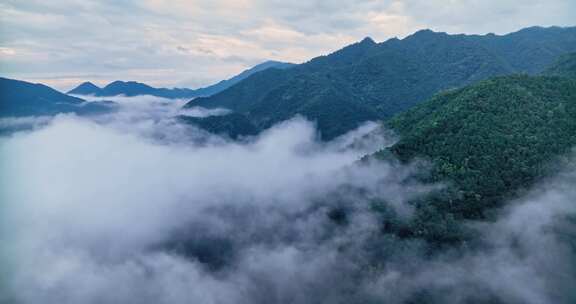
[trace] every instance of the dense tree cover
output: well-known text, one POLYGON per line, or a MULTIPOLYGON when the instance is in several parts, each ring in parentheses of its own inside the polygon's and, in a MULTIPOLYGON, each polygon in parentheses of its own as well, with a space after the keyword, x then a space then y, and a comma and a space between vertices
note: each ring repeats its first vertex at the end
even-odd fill
POLYGON ((318 123, 323 139, 330 139, 352 129, 365 120, 375 117, 386 119, 423 101, 442 90, 461 87, 490 77, 520 72, 533 73, 540 72, 560 55, 576 51, 576 28, 544 28, 534 27, 506 35, 451 35, 424 30, 400 40, 395 38, 378 44, 368 38, 326 56, 322 56, 287 70, 268 70, 253 75, 224 91, 208 98, 201 98, 191 101, 188 106, 224 107, 244 114, 261 130, 294 114, 301 114, 318 123), (347 113, 359 113, 350 117, 347 113))
POLYGON ((278 69, 269 69, 255 74, 249 77, 250 81, 242 81, 228 89, 209 98, 196 98, 185 105, 185 107, 204 106, 202 107, 227 108, 239 112, 245 113, 264 96, 267 91, 261 89, 262 87, 267 88, 272 88, 278 84, 287 80, 288 73, 278 69), (207 102, 212 98, 216 98, 219 102, 207 102))
POLYGON ((220 81, 218 83, 201 88, 195 90, 195 96, 210 96, 223 91, 229 88, 254 74, 269 69, 273 68, 278 69, 286 69, 291 68, 295 64, 289 63, 269 60, 259 64, 236 75, 228 79, 220 81))
POLYGON ((576 78, 576 53, 572 53, 560 57, 558 61, 552 66, 545 70, 544 74, 551 76, 559 76, 572 78, 576 78))
POLYGON ((243 136, 257 135, 257 130, 255 127, 244 115, 236 113, 231 113, 231 114, 219 116, 210 116, 201 118, 186 116, 180 116, 178 117, 181 121, 201 128, 212 133, 229 137, 233 139, 237 139, 243 136))
POLYGON ((479 36, 473 35, 469 39, 498 54, 516 71, 532 74, 535 74, 550 66, 560 55, 564 54, 573 49, 576 40, 573 27, 569 28, 553 27, 544 30, 540 27, 535 26, 523 29, 517 32, 502 37, 494 35, 479 36))
POLYGON ((352 93, 345 87, 339 87, 326 80, 327 76, 313 74, 290 80, 288 83, 269 92, 267 96, 280 102, 265 102, 255 104, 247 114, 250 118, 260 129, 265 129, 277 123, 291 118, 298 114, 309 118, 313 117, 319 131, 321 131, 319 135, 322 139, 329 140, 358 127, 361 122, 378 119, 378 115, 372 110, 349 98, 352 93), (299 86, 299 90, 292 92, 288 92, 286 87, 299 86))
POLYGON ((393 156, 403 162, 424 159, 433 163, 430 172, 419 179, 433 183, 440 182, 447 183, 448 187, 415 204, 418 206, 416 219, 403 229, 405 235, 411 236, 421 234, 431 239, 445 241, 458 240, 463 235, 462 227, 458 224, 461 219, 487 219, 495 207, 525 191, 538 180, 554 172, 554 165, 561 156, 568 154, 576 144, 576 80, 567 78, 520 75, 492 78, 464 88, 444 92, 386 122, 388 126, 396 130, 401 136, 400 141, 388 149, 378 152, 376 156, 382 158, 393 156))

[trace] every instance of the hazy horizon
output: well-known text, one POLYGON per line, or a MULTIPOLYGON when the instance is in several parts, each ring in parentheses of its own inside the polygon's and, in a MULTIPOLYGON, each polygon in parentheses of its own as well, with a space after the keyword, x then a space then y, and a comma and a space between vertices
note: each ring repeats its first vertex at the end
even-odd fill
MULTIPOLYGON (((111 79, 102 80, 104 79, 96 80, 86 79, 76 83, 72 83, 63 87, 54 86, 52 87, 62 92, 66 92, 85 82, 90 82, 102 88, 103 87, 115 81, 135 81, 156 87, 171 88, 177 88, 200 89, 217 83, 223 80, 229 79, 259 64, 269 61, 277 61, 282 62, 279 60, 265 60, 247 67, 228 75, 223 78, 195 87, 188 87, 168 84, 166 85, 156 85, 144 79, 138 81, 130 79, 111 79)), ((432 30, 433 31, 439 33, 445 33, 453 35, 461 34, 468 35, 484 35, 493 34, 501 36, 517 32, 524 29, 534 27, 540 27, 544 28, 557 27, 565 28, 576 27, 576 23, 575 25, 562 26, 554 25, 547 26, 535 25, 511 31, 510 32, 498 33, 491 32, 487 33, 454 33, 432 30)), ((313 58, 331 53, 344 47, 347 45, 343 45, 331 51, 329 51, 325 54, 318 54, 301 62, 289 62, 285 61, 283 62, 298 64, 303 63, 313 58)), ((392 37, 388 38, 383 41, 374 41, 377 43, 381 43, 394 38, 403 39, 421 30, 431 30, 426 27, 421 29, 418 29, 402 37, 392 37)), ((28 79, 16 78, 16 80, 27 81, 32 81, 28 79)), ((351 42, 354 43, 366 38, 374 38, 367 36, 359 40, 351 42)), ((46 82, 36 82, 42 84, 49 85, 50 81, 46 82)), ((1 78, 4 75, 0 75, 1 78)))
POLYGON ((299 63, 320 55, 326 54, 368 36, 379 42, 395 37, 403 37, 421 29, 452 33, 481 34, 491 33, 504 34, 534 25, 545 26, 575 26, 576 2, 568 0, 541 1, 537 0, 526 1, 519 5, 514 1, 437 1, 348 1, 267 1, 251 0, 187 1, 131 1, 125 2, 85 0, 81 1, 25 1, 7 0, 0 5, 0 74, 6 77, 41 83, 65 91, 84 81, 90 81, 100 85, 116 80, 133 80, 160 87, 176 87, 199 88, 230 77, 263 61, 274 60, 299 63))

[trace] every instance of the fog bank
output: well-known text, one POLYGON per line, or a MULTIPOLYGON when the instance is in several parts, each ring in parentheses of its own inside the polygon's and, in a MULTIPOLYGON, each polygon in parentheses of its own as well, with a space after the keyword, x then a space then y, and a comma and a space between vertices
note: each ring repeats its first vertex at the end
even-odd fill
POLYGON ((179 115, 178 102, 127 98, 118 112, 89 118, 61 114, 35 130, 16 133, 1 139, 0 152, 7 177, 2 183, 2 200, 5 204, 9 262, 13 265, 8 282, 12 298, 19 303, 391 303, 457 303, 474 302, 509 303, 569 303, 575 299, 574 248, 576 231, 570 216, 574 217, 576 170, 568 167, 563 174, 539 186, 524 198, 510 203, 495 222, 466 224, 480 235, 481 247, 455 249, 431 256, 424 241, 382 233, 381 218, 370 208, 375 201, 383 202, 399 220, 410 220, 413 208, 408 202, 444 185, 422 185, 413 178, 423 167, 389 162, 357 162, 363 156, 393 143, 395 137, 371 122, 328 144, 317 140, 314 124, 299 117, 280 124, 255 137, 231 141, 180 123, 174 116, 179 115))

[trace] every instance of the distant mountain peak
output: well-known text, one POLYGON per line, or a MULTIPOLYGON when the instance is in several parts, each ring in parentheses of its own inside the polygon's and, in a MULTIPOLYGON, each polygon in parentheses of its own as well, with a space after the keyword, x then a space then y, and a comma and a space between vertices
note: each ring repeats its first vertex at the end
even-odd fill
POLYGON ((544 40, 539 33, 518 38, 514 35, 480 35, 450 34, 429 29, 421 30, 403 39, 391 39, 377 44, 367 37, 327 55, 323 55, 284 71, 270 71, 250 77, 224 91, 210 97, 196 99, 188 103, 186 107, 199 106, 210 108, 226 108, 245 115, 261 130, 296 114, 302 115, 317 123, 323 139, 338 136, 356 127, 360 121, 374 119, 385 120, 429 98, 440 91, 464 86, 490 77, 515 73, 538 73, 560 54, 576 51, 576 44, 572 43, 576 34, 576 29, 561 31, 550 29, 542 31, 547 34, 544 40))
POLYGON ((85 101, 82 99, 64 94, 42 84, 33 83, 5 78, 0 78, 0 110, 0 117, 15 116, 31 116, 52 115, 58 113, 73 112, 79 109, 78 107, 85 101))
POLYGON ((438 39, 442 38, 455 37, 466 36, 461 34, 460 35, 456 34, 457 35, 450 35, 445 32, 437 32, 430 29, 422 29, 410 35, 402 40, 413 41, 426 42, 435 41, 438 39))
POLYGON ((539 31, 549 29, 557 29, 562 28, 557 26, 553 26, 546 28, 548 27, 538 26, 529 26, 531 27, 527 27, 520 30, 517 32, 522 32, 522 31, 526 32, 535 31, 539 31))
POLYGON ((536 35, 545 39, 549 36, 551 32, 559 33, 562 32, 573 31, 575 27, 568 27, 552 26, 548 27, 538 26, 531 26, 533 27, 528 27, 515 32, 508 34, 511 35, 529 37, 536 35))
POLYGON ((376 44, 376 42, 370 37, 366 37, 360 41, 360 44, 376 44))
POLYGON ((114 88, 127 87, 133 87, 148 88, 152 88, 152 87, 146 84, 140 82, 134 81, 127 81, 115 80, 103 88, 106 89, 114 88))
POLYGON ((287 68, 293 65, 293 64, 285 62, 278 61, 272 60, 268 60, 254 66, 242 72, 245 73, 252 73, 260 71, 265 69, 274 67, 275 68, 287 68))
POLYGON ((196 90, 199 96, 210 96, 225 90, 240 82, 254 74, 272 68, 284 70, 292 67, 296 64, 272 60, 268 60, 254 66, 229 79, 223 80, 213 85, 207 87, 201 88, 196 90))
POLYGON ((134 81, 129 81, 115 80, 107 85, 107 86, 122 85, 128 85, 141 84, 145 84, 140 82, 134 81))
POLYGON ((441 34, 441 32, 436 32, 430 29, 422 29, 417 31, 413 34, 411 36, 419 37, 426 36, 431 36, 439 34, 441 34))
POLYGON ((85 95, 93 95, 98 94, 101 90, 102 89, 91 82, 87 81, 82 83, 78 86, 71 90, 67 92, 68 94, 85 95))
POLYGON ((273 60, 268 60, 263 62, 259 64, 258 64, 255 66, 254 67, 265 65, 269 65, 284 64, 289 64, 289 63, 273 60))
POLYGON ((346 64, 354 61, 365 56, 368 52, 376 47, 377 43, 369 37, 367 37, 362 40, 352 44, 346 46, 334 52, 327 55, 317 57, 310 60, 307 64, 324 64, 328 61, 332 64, 337 62, 346 64))
POLYGON ((98 86, 91 82, 87 81, 79 85, 79 87, 94 88, 99 88, 98 86))
POLYGON ((84 82, 75 88, 69 91, 68 94, 79 95, 90 95, 102 97, 106 97, 122 95, 127 96, 149 95, 172 99, 187 98, 192 98, 202 96, 210 96, 226 89, 231 86, 255 73, 271 68, 282 69, 287 69, 295 65, 294 64, 271 60, 267 60, 229 79, 221 81, 218 83, 207 87, 194 90, 185 88, 157 88, 138 81, 130 81, 116 80, 111 82, 102 88, 99 87, 90 82, 84 82))

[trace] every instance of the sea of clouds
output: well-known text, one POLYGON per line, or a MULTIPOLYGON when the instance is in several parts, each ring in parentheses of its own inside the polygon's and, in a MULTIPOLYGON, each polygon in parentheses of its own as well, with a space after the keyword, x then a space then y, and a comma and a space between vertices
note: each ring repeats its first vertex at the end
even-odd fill
POLYGON ((3 240, 4 280, 5 291, 2 300, 15 303, 167 303, 406 303, 422 297, 438 303, 461 303, 479 300, 495 303, 569 303, 576 299, 574 203, 576 196, 576 171, 571 166, 554 178, 542 183, 525 197, 510 203, 495 222, 469 224, 480 233, 485 245, 482 249, 465 250, 429 257, 424 242, 382 235, 378 219, 370 210, 370 202, 383 198, 400 217, 409 218, 413 212, 408 202, 444 185, 422 185, 413 178, 423 166, 380 161, 358 161, 364 156, 395 143, 395 137, 375 123, 368 123, 331 142, 319 142, 314 124, 300 117, 281 123, 259 135, 235 141, 209 134, 174 118, 178 115, 205 116, 227 114, 227 110, 181 109, 182 102, 149 97, 122 97, 111 100, 120 105, 116 112, 93 116, 60 115, 18 121, 30 123, 33 128, 0 137, 0 154, 3 170, 1 188, 3 240), (330 216, 336 208, 350 211, 343 225, 330 216))

